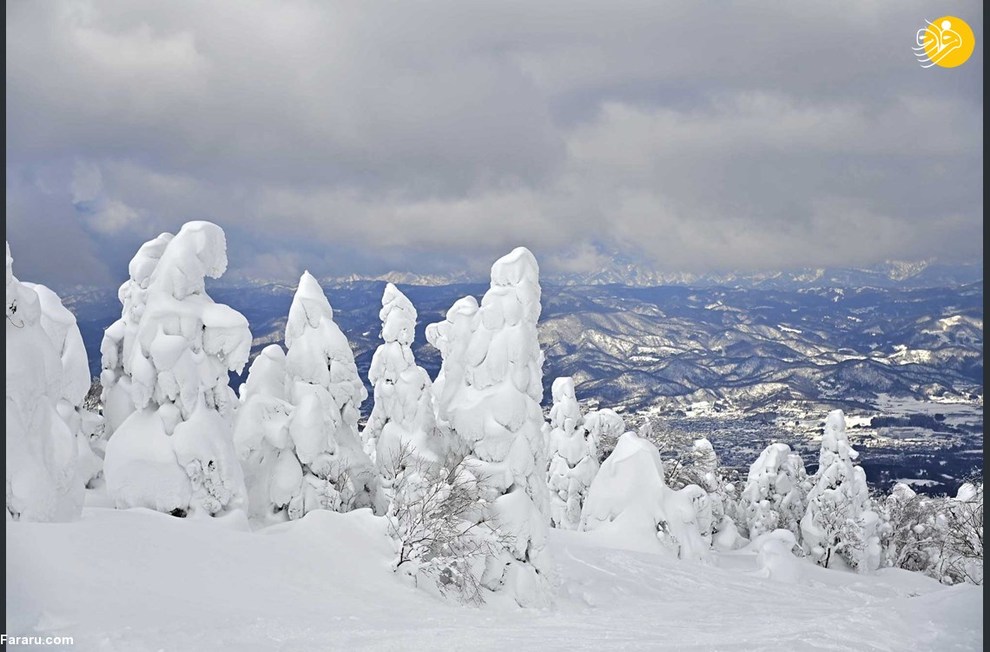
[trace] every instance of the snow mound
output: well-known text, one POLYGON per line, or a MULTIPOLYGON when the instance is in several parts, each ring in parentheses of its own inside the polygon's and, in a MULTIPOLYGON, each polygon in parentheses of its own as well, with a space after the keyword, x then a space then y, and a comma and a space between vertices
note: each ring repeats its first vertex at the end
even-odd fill
POLYGON ((796 583, 802 578, 802 569, 807 567, 807 563, 794 555, 794 549, 798 546, 797 539, 794 533, 785 529, 776 529, 756 536, 743 550, 756 553, 757 573, 764 577, 783 582, 796 583))
POLYGON ((663 464, 657 446, 630 431, 620 437, 615 449, 603 463, 590 488, 581 519, 581 529, 595 534, 595 540, 618 547, 647 552, 662 552, 686 559, 703 560, 709 557, 711 546, 712 518, 706 492, 696 485, 689 485, 678 491, 673 490, 665 484, 663 464))

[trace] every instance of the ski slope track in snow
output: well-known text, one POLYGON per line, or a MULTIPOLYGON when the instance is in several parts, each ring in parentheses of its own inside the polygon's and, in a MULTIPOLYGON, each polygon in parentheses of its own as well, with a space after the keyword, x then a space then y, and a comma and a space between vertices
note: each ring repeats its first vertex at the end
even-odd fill
POLYGON ((81 519, 70 523, 7 522, 6 635, 11 636, 73 636, 75 651, 253 650, 819 650, 954 651, 983 649, 983 588, 967 584, 947 587, 918 573, 889 569, 865 575, 819 568, 809 561, 750 548, 715 554, 707 565, 623 548, 592 533, 551 530, 549 545, 558 572, 555 605, 544 609, 522 609, 494 597, 483 607, 466 607, 431 595, 390 570, 392 551, 383 519, 364 509, 344 514, 318 510, 297 521, 253 531, 241 511, 213 519, 179 519, 144 509, 116 510, 101 506, 91 493, 81 519))

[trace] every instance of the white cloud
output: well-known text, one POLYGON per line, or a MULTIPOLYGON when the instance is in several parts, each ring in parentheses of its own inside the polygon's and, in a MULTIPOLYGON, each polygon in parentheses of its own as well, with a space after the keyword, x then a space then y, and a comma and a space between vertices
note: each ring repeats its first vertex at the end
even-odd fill
POLYGON ((111 200, 101 204, 92 214, 87 216, 86 220, 93 230, 105 236, 112 236, 136 224, 141 219, 138 211, 118 200, 111 200))
MULTIPOLYGON (((17 178, 27 212, 48 204, 54 186, 68 205, 86 203, 82 221, 96 246, 132 255, 136 241, 193 219, 213 219, 232 232, 231 267, 248 270, 261 256, 272 273, 287 274, 289 264, 323 265, 313 272, 347 273, 349 266, 409 269, 425 261, 459 267, 490 259, 522 243, 565 265, 593 265, 599 244, 643 253, 664 269, 694 271, 740 267, 871 263, 891 257, 982 257, 982 221, 982 3, 966 2, 953 9, 977 29, 978 50, 969 64, 952 71, 920 70, 909 52, 916 24, 931 12, 927 3, 796 3, 767 7, 740 2, 493 3, 144 2, 66 2, 6 4, 8 185, 17 178)), ((70 208, 56 214, 74 222, 81 217, 70 208)))
POLYGON ((102 175, 98 165, 88 161, 77 161, 73 167, 70 188, 73 203, 76 204, 95 200, 100 195, 102 188, 102 175))

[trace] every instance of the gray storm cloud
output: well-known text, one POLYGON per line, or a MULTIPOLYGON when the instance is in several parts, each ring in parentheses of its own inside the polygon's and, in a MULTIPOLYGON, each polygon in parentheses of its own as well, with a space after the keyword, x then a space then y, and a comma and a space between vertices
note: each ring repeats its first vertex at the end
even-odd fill
POLYGON ((18 276, 62 286, 119 279, 140 242, 190 219, 211 219, 228 231, 232 272, 294 279, 304 266, 319 274, 482 269, 511 247, 524 243, 561 271, 599 265, 602 250, 624 251, 661 270, 694 272, 873 263, 892 258, 982 261, 982 2, 953 3, 951 10, 975 28, 978 48, 961 68, 921 70, 910 53, 914 32, 932 12, 930 3, 545 2, 541 3, 75 2, 7 2, 7 230, 18 276))

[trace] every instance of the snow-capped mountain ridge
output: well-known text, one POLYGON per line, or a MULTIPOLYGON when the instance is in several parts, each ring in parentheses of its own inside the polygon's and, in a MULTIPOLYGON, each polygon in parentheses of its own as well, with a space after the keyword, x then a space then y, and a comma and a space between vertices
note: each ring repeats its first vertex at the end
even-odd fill
MULTIPOLYGON (((938 393, 982 394, 982 282, 958 288, 897 290, 880 288, 787 290, 697 287, 563 286, 548 284, 539 326, 548 382, 560 374, 574 376, 579 399, 635 408, 699 393, 706 399, 735 396, 744 403, 748 394, 764 395, 773 387, 787 387, 789 394, 809 399, 833 396, 867 399, 879 389, 916 396, 938 393)), ((377 280, 325 285, 365 379, 380 328, 374 307, 385 284, 377 280)), ((266 344, 280 341, 285 312, 294 289, 284 284, 217 288, 216 292, 249 318, 256 353, 266 344)), ((481 295, 482 285, 426 286, 403 286, 421 316, 413 348, 425 368, 434 376, 439 368, 439 353, 425 342, 424 324, 441 319, 451 301, 466 294, 481 295)), ((107 293, 67 297, 65 303, 77 314, 94 372, 99 369, 99 338, 118 310, 116 297, 107 293)))
MULTIPOLYGON (((774 270, 741 272, 701 273, 664 271, 653 268, 650 264, 621 255, 612 255, 600 269, 586 272, 557 272, 552 267, 544 273, 545 282, 560 285, 621 285, 635 287, 679 286, 708 287, 722 286, 731 287, 791 289, 802 287, 854 287, 919 288, 962 285, 979 281, 983 276, 982 264, 946 264, 934 259, 914 261, 889 260, 876 265, 864 267, 810 267, 784 271, 774 270)), ((381 275, 356 274, 323 277, 323 281, 329 284, 341 284, 371 281, 390 282, 399 285, 435 286, 482 282, 485 277, 464 271, 447 274, 419 274, 407 271, 392 271, 381 275)))

